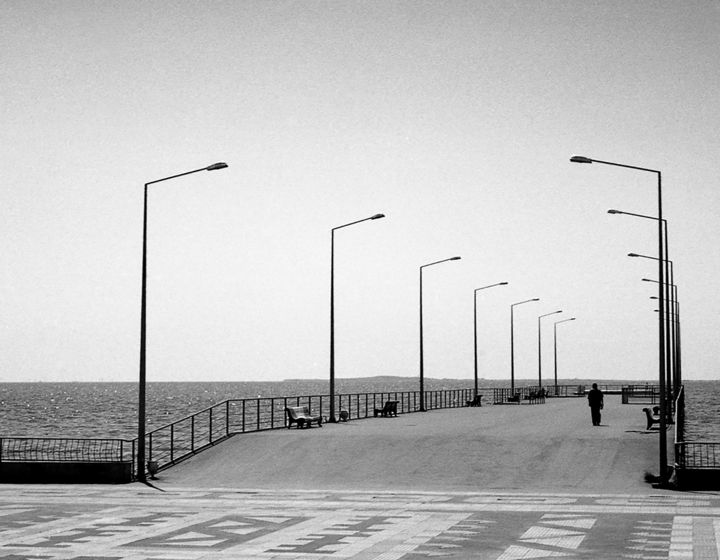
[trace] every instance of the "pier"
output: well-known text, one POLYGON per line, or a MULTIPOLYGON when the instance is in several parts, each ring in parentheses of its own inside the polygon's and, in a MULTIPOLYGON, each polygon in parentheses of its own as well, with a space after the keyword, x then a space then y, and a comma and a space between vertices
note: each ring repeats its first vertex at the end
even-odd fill
POLYGON ((649 487, 643 478, 645 472, 658 473, 658 433, 645 431, 645 415, 638 406, 622 405, 619 396, 608 396, 601 427, 592 427, 587 399, 547 399, 544 405, 520 405, 449 408, 420 413, 401 414, 396 418, 371 418, 299 430, 294 428, 234 436, 225 442, 161 473, 158 484, 163 485, 306 489, 310 488, 423 491, 542 490, 623 492, 648 491, 649 487))
POLYGON ((279 429, 234 435, 161 473, 147 485, 0 485, 2 550, 9 558, 181 559, 186 560, 300 558, 304 559, 417 560, 428 558, 506 560, 525 558, 633 558, 720 559, 720 492, 678 492, 654 488, 643 480, 645 472, 657 472, 658 431, 647 431, 641 407, 622 405, 620 396, 607 396, 601 426, 593 427, 586 399, 547 399, 546 404, 450 408, 333 423, 305 429, 279 429))

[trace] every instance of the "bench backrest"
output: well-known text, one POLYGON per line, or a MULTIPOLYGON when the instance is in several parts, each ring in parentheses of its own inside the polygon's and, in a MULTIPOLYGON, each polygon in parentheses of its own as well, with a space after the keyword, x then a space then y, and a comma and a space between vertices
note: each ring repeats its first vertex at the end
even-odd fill
POLYGON ((306 406, 295 406, 293 407, 286 407, 286 411, 291 418, 295 420, 300 417, 309 416, 309 408, 306 406))

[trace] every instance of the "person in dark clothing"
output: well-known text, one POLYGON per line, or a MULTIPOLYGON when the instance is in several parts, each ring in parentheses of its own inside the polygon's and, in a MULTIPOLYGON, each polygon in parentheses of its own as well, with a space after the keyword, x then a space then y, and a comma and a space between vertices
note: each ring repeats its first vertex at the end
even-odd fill
POLYGON ((591 409, 591 415, 593 426, 599 426, 601 421, 601 415, 600 411, 603 407, 604 402, 604 397, 602 391, 598 389, 597 383, 593 383, 592 388, 588 393, 588 402, 591 409))

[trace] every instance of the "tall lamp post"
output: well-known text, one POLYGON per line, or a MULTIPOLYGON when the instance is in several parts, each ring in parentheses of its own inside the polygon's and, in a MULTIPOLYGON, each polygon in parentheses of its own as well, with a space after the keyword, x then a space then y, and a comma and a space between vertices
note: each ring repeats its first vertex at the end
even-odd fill
MULTIPOLYGON (((676 397, 682 382, 681 338, 679 319, 675 324, 674 329, 674 345, 676 381, 674 386, 675 390, 674 396, 676 397)), ((671 281, 667 284, 670 289, 670 298, 667 302, 667 306, 671 307, 677 318, 680 314, 677 286, 671 281)), ((659 281, 643 277, 642 281, 657 283, 659 281)), ((651 296, 651 299, 660 299, 656 296, 651 296)), ((670 270, 672 271, 672 266, 670 270)))
POLYGON ((511 330, 510 343, 511 349, 511 395, 514 395, 515 378, 514 369, 514 309, 516 306, 531 302, 539 301, 539 298, 534 298, 511 304, 510 308, 511 312, 511 319, 510 324, 511 330))
MULTIPOLYGON (((674 342, 674 338, 675 334, 671 320, 670 314, 666 314, 665 321, 666 351, 666 387, 668 412, 671 410, 670 406, 676 381, 676 362, 674 342)), ((667 307, 671 307, 671 286, 674 286, 674 280, 673 263, 666 258, 664 263, 665 269, 665 293, 663 297, 667 307)), ((658 261, 657 257, 635 253, 628 253, 627 257, 642 258, 658 261)))
POLYGON ((144 188, 143 228, 142 251, 141 311, 140 344, 139 384, 138 397, 138 439, 136 476, 138 481, 146 483, 145 464, 146 449, 145 444, 146 418, 146 312, 147 278, 147 248, 148 186, 157 183, 203 171, 212 171, 227 168, 227 163, 219 162, 208 166, 145 183, 144 188))
POLYGON ((474 397, 477 397, 479 388, 478 385, 478 336, 477 313, 477 295, 478 291, 493 287, 507 285, 509 282, 501 282, 481 287, 474 290, 474 397))
POLYGON ((428 267, 449 261, 460 260, 460 256, 453 257, 437 261, 420 266, 419 271, 419 355, 419 380, 420 400, 419 404, 421 413, 425 411, 424 390, 424 359, 423 336, 423 270, 428 267))
POLYGON ((658 226, 658 256, 660 260, 658 266, 659 282, 659 303, 660 310, 658 324, 658 346, 659 350, 658 363, 658 375, 660 391, 659 452, 659 481, 662 486, 668 483, 667 456, 666 414, 665 397, 665 355, 664 351, 665 339, 665 331, 663 291, 665 279, 663 263, 664 259, 662 197, 662 176, 659 170, 594 159, 583 156, 571 156, 570 161, 576 163, 590 164, 596 163, 636 170, 653 173, 657 175, 657 192, 658 210, 657 214, 658 226))
POLYGON ((553 333, 554 345, 554 374, 555 394, 557 395, 558 376, 557 373, 557 325, 563 323, 576 320, 576 317, 571 318, 562 320, 554 323, 553 333))
MULTIPOLYGON (((669 284, 672 289, 671 293, 671 297, 668 303, 672 310, 676 319, 673 326, 673 339, 674 361, 675 374, 673 387, 674 389, 673 398, 677 398, 681 385, 682 387, 681 352, 680 314, 680 307, 677 292, 677 286, 673 284, 669 284)), ((657 296, 651 296, 651 299, 658 300, 657 296)))
MULTIPOLYGON (((665 295, 666 301, 669 301, 669 283, 673 283, 672 276, 672 270, 669 266, 668 223, 666 219, 659 220, 657 217, 614 209, 610 209, 607 214, 622 215, 658 221, 662 222, 664 246, 664 261, 665 295), (668 284, 668 278, 670 279, 668 284)), ((678 387, 675 360, 671 354, 672 342, 671 338, 674 336, 669 318, 666 318, 665 325, 665 341, 666 339, 665 351, 666 369, 665 367, 666 390, 667 394, 672 394, 672 387, 678 387)))
POLYGON ((542 318, 556 314, 562 313, 562 310, 558 310, 553 312, 541 315, 538 318, 538 388, 541 389, 542 387, 542 369, 541 346, 541 320, 542 318))
POLYGON ((331 278, 330 301, 330 347, 329 396, 330 400, 329 409, 329 422, 336 422, 335 413, 335 345, 334 318, 335 314, 334 305, 334 236, 336 230, 367 221, 385 218, 384 214, 379 213, 372 216, 335 227, 331 231, 331 278))
MULTIPOLYGON (((671 316, 674 331, 676 332, 674 346, 675 348, 676 360, 679 365, 680 361, 681 352, 680 323, 679 304, 676 300, 674 303, 673 311, 667 311, 665 312, 671 316)), ((676 388, 676 393, 672 396, 676 399, 679 392, 679 388, 676 388)), ((678 368, 677 375, 680 380, 681 378, 681 374, 679 366, 678 368)), ((657 299, 655 296, 650 299, 657 299)), ((655 312, 660 312, 656 308, 655 312)), ((680 385, 676 386, 680 387, 680 385)))

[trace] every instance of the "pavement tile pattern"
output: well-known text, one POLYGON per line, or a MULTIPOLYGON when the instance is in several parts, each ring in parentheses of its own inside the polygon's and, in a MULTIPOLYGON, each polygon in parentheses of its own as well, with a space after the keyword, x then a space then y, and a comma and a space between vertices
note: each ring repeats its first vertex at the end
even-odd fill
POLYGON ((137 484, 122 486, 47 486, 7 485, 0 487, 0 560, 215 560, 228 559, 381 560, 476 559, 485 560, 513 560, 543 558, 589 559, 677 559, 720 560, 720 493, 673 493, 664 491, 638 496, 531 493, 402 493, 335 491, 288 491, 174 488, 166 491, 137 484))

